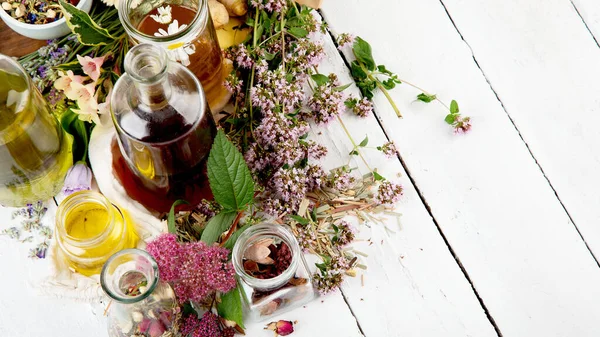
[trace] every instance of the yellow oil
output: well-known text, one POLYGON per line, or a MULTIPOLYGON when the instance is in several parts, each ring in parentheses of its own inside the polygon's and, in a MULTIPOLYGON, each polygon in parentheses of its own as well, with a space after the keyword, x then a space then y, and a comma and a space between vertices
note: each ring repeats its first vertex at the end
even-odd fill
POLYGON ((0 204, 7 206, 19 206, 39 200, 46 200, 57 194, 61 189, 66 172, 72 166, 71 137, 64 132, 41 95, 37 90, 28 91, 27 79, 0 69, 0 204))
POLYGON ((139 238, 135 231, 130 218, 126 213, 121 211, 112 204, 110 210, 95 202, 86 202, 78 205, 66 214, 64 226, 67 234, 71 239, 66 256, 67 261, 72 269, 81 274, 88 276, 99 273, 103 265, 110 256, 121 250, 136 247, 139 238))

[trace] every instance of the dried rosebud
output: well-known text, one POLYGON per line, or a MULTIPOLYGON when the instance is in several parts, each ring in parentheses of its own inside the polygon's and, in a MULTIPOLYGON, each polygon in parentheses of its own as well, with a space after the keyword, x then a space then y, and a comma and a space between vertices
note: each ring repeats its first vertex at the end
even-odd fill
POLYGON ((90 190, 92 181, 92 172, 90 168, 86 164, 82 163, 77 163, 69 169, 66 176, 62 192, 67 196, 75 192, 83 190, 90 190))
POLYGON ((294 332, 294 328, 293 327, 294 323, 290 321, 280 320, 277 322, 273 322, 269 323, 265 329, 271 330, 275 332, 277 334, 275 335, 285 336, 289 335, 294 332))

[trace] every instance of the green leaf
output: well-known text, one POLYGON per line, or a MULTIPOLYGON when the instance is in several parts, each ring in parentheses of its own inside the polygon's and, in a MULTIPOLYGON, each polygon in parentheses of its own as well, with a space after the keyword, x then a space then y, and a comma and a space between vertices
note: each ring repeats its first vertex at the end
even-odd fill
POLYGON ((348 84, 340 86, 334 88, 334 91, 336 91, 340 92, 345 90, 351 86, 352 84, 353 83, 348 83, 348 84))
POLYGON ((60 6, 61 6, 68 25, 71 30, 77 37, 80 43, 90 46, 106 45, 114 41, 115 39, 107 30, 101 27, 92 20, 88 14, 63 0, 59 0, 60 6))
POLYGON ((386 180, 385 178, 378 173, 374 171, 373 170, 373 175, 375 180, 378 181, 382 181, 386 180))
POLYGON ((351 64, 351 73, 354 79, 358 81, 362 80, 367 78, 367 74, 357 61, 353 61, 351 64))
POLYGON ((209 245, 217 242, 222 233, 229 229, 237 214, 234 212, 227 212, 223 211, 209 220, 201 236, 201 240, 209 245))
POLYGON ((351 155, 358 156, 359 154, 359 152, 355 150, 353 150, 348 154, 351 155))
POLYGON ((358 101, 359 100, 355 99, 349 98, 344 102, 345 106, 349 108, 353 108, 357 105, 358 101))
POLYGON ((264 26, 262 25, 258 25, 260 26, 257 26, 256 30, 253 35, 258 42, 260 40, 263 34, 264 28, 264 26))
POLYGON ((454 100, 452 100, 450 107, 450 112, 451 114, 455 114, 459 113, 459 108, 458 103, 454 100))
POLYGON ((417 96, 417 100, 427 103, 429 103, 433 101, 437 98, 435 94, 430 95, 423 93, 422 93, 417 96))
POLYGON ((209 183, 215 199, 227 212, 238 212, 242 210, 252 201, 254 193, 254 182, 247 165, 242 155, 238 150, 228 139, 223 131, 219 130, 216 136, 210 152, 207 164, 209 183))
POLYGON ((220 303, 217 304, 218 315, 223 318, 227 320, 235 322, 244 330, 243 319, 243 314, 242 301, 240 293, 239 284, 237 287, 227 293, 220 296, 220 303))
POLYGON ((251 224, 247 224, 245 225, 234 232, 225 243, 223 247, 228 249, 231 251, 233 248, 239 236, 246 230, 253 225, 251 224))
POLYGON ((87 155, 89 140, 89 136, 87 128, 84 121, 80 120, 77 114, 70 109, 67 109, 63 114, 60 121, 63 128, 66 132, 73 136, 74 140, 73 145, 73 162, 81 161, 86 162, 87 160, 87 155))
POLYGON ((318 85, 316 86, 321 86, 325 85, 330 82, 330 78, 322 74, 313 74, 315 75, 311 75, 312 80, 318 85))
POLYGON ((175 222, 175 208, 180 205, 185 204, 189 204, 187 201, 183 200, 178 200, 173 203, 173 204, 168 215, 167 223, 168 225, 168 232, 172 234, 177 234, 177 230, 175 222))
POLYGON ((310 222, 311 221, 303 217, 296 215, 290 215, 290 219, 291 218, 297 222, 303 225, 309 224, 310 222))
POLYGON ((394 80, 390 78, 391 79, 386 80, 380 83, 382 83, 382 84, 386 90, 390 90, 394 88, 395 88, 396 84, 394 80))
POLYGON ((355 40, 353 47, 353 52, 357 60, 361 63, 365 65, 368 70, 373 71, 376 69, 376 65, 372 55, 372 49, 369 43, 358 36, 355 40))
POLYGON ((292 27, 288 29, 287 28, 287 32, 297 38, 302 38, 306 37, 309 33, 306 29, 298 27, 292 27))
POLYGON ((367 135, 364 140, 359 144, 359 147, 363 147, 367 146, 369 140, 367 135))
POLYGON ((456 119, 456 114, 448 114, 445 118, 445 120, 448 124, 453 125, 455 123, 456 119))

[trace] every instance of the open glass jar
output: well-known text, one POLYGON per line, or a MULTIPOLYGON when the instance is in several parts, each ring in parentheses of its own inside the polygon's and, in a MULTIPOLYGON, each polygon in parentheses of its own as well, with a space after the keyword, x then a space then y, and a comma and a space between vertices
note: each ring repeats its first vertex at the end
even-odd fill
POLYGON ((157 263, 147 252, 137 249, 128 249, 119 252, 109 258, 104 266, 100 276, 101 286, 112 302, 108 311, 108 331, 110 337, 157 337, 178 336, 177 322, 181 316, 173 289, 167 283, 160 281, 157 263))
POLYGON ((223 85, 224 76, 229 75, 222 73, 223 58, 209 11, 207 0, 124 0, 119 2, 119 18, 126 31, 134 43, 148 43, 162 47, 168 54, 170 59, 188 67, 201 82, 205 92, 209 106, 213 109, 220 103, 227 94, 227 90, 223 85), (170 18, 162 23, 159 8, 163 11, 168 10, 170 18))
POLYGON ((63 258, 74 271, 87 276, 100 273, 102 267, 109 257, 120 250, 135 247, 138 241, 138 237, 128 216, 101 194, 91 191, 81 191, 68 196, 59 206, 56 216, 56 226, 57 240, 59 247, 59 257, 63 258))
POLYGON ((232 257, 234 268, 241 281, 244 309, 244 316, 247 321, 255 322, 262 321, 303 305, 314 299, 318 294, 313 285, 311 274, 295 237, 287 227, 277 224, 263 223, 251 227, 240 235, 233 249, 232 257), (248 257, 257 245, 262 245, 267 240, 272 248, 287 246, 285 255, 289 257, 289 265, 285 270, 271 274, 261 275, 260 278, 248 271, 248 257))
POLYGON ((18 62, 9 57, 0 54, 0 204, 6 206, 21 206, 41 200, 45 201, 58 193, 62 187, 65 175, 73 162, 71 148, 71 139, 62 128, 42 95, 34 85, 25 71, 18 62))

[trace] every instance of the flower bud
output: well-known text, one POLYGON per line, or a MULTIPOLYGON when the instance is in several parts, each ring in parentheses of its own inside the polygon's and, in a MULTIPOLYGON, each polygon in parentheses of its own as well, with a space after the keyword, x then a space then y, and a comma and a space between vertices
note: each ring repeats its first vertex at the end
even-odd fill
POLYGON ((91 170, 86 164, 82 163, 77 163, 69 169, 66 176, 63 189, 63 193, 67 196, 75 192, 91 189, 92 179, 93 175, 91 170))
POLYGON ((271 330, 275 332, 277 334, 275 335, 285 336, 289 335, 294 332, 294 328, 293 327, 294 323, 290 321, 280 320, 277 322, 273 322, 269 323, 265 329, 271 330))

